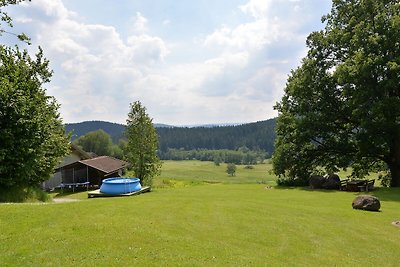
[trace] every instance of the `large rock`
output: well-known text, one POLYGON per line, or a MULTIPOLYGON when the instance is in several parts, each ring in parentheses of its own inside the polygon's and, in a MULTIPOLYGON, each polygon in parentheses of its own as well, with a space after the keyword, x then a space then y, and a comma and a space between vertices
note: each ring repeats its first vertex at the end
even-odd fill
POLYGON ((317 175, 312 175, 309 180, 309 184, 312 189, 321 189, 324 187, 322 187, 326 180, 323 176, 317 175))
POLYGON ((336 174, 330 174, 325 176, 326 179, 322 186, 323 189, 338 190, 340 189, 340 179, 338 175, 336 174))
POLYGON ((370 211, 379 211, 380 207, 381 207, 379 199, 373 196, 365 195, 361 195, 359 196, 358 196, 353 200, 352 205, 353 209, 360 209, 370 211))

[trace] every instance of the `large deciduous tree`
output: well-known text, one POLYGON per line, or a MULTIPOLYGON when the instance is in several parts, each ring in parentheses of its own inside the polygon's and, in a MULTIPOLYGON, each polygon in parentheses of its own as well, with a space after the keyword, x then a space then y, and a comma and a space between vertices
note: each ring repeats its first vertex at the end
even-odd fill
MULTIPOLYGON (((49 62, 44 57, 40 48, 35 58, 31 58, 26 50, 20 51, 18 47, 11 48, 0 44, 0 191, 7 192, 11 191, 17 193, 30 187, 34 187, 43 181, 48 179, 62 156, 66 155, 69 149, 68 140, 58 110, 59 106, 54 98, 46 95, 46 90, 41 86, 45 83, 49 82, 53 72, 48 67, 49 62)), ((30 40, 23 34, 15 34, 5 29, 12 26, 12 19, 4 12, 3 7, 21 2, 21 0, 0 0, 0 19, 5 25, 0 24, 0 37, 5 33, 17 36, 20 40, 28 42, 30 40)))
POLYGON ((276 150, 273 157, 274 171, 282 179, 307 180, 311 173, 315 173, 321 168, 332 171, 352 166, 354 176, 361 177, 373 169, 387 170, 391 178, 391 186, 400 187, 400 4, 398 0, 333 0, 331 12, 322 19, 327 24, 324 30, 311 33, 306 41, 309 50, 300 67, 293 71, 288 79, 283 98, 275 107, 278 111, 276 150))
POLYGON ((109 134, 107 134, 104 130, 100 129, 99 130, 90 132, 78 138, 78 139, 73 142, 82 147, 83 150, 90 152, 94 152, 95 154, 103 156, 104 155, 113 155, 113 145, 112 140, 109 134))
POLYGON ((141 181, 142 185, 151 185, 153 177, 159 173, 161 167, 161 163, 157 155, 158 141, 158 135, 153 125, 152 120, 146 112, 146 109, 138 100, 130 105, 130 111, 128 115, 127 126, 125 132, 128 142, 126 151, 127 155, 126 156, 135 174, 141 181))
POLYGON ((46 91, 42 88, 42 84, 49 81, 52 73, 48 68, 48 61, 43 58, 41 49, 35 59, 31 59, 26 51, 21 52, 16 48, 12 49, 0 45, 0 188, 21 187, 27 187, 35 185, 49 178, 60 158, 68 152, 68 139, 58 112, 59 107, 54 98, 46 95, 46 91))

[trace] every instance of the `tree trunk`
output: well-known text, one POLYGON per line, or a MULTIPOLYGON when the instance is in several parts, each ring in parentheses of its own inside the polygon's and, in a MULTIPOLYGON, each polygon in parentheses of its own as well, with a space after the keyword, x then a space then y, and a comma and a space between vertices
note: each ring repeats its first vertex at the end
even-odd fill
POLYGON ((391 179, 390 186, 393 187, 400 187, 400 166, 399 162, 395 163, 389 165, 389 167, 391 174, 391 179))
POLYGON ((391 149, 391 159, 389 163, 388 161, 388 166, 390 170, 391 175, 391 179, 390 186, 393 187, 400 187, 400 139, 396 139, 393 143, 393 147, 391 149))

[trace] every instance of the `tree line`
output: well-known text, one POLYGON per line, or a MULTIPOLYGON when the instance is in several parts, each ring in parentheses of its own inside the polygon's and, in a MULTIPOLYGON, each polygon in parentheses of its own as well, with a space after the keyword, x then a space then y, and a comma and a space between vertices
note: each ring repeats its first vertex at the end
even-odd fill
MULTIPOLYGON (((202 127, 195 127, 191 128, 185 127, 158 127, 155 125, 159 140, 158 153, 164 159, 184 158, 184 156, 177 155, 182 153, 187 150, 189 154, 196 150, 228 150, 237 151, 241 148, 245 147, 252 151, 260 151, 265 152, 267 156, 271 156, 274 150, 275 132, 275 119, 234 126, 202 127)), ((96 152, 97 150, 93 148, 94 144, 90 145, 83 145, 84 142, 95 143, 105 139, 108 139, 99 146, 104 148, 107 152, 100 152, 117 157, 122 157, 126 139, 123 134, 125 125, 98 121, 92 121, 73 124, 66 124, 65 128, 67 132, 72 132, 72 140, 77 140, 90 151, 96 152), (87 140, 82 136, 92 136, 91 141, 87 140), (104 136, 108 134, 110 138, 104 136)), ((191 158, 200 158, 198 157, 188 157, 191 158)))
MULTIPOLYGON (((211 161, 240 164, 255 164, 264 160, 272 155, 274 147, 275 134, 274 130, 275 124, 275 119, 270 120, 234 126, 204 127, 196 127, 192 128, 184 127, 162 127, 156 128, 159 143, 157 151, 159 157, 163 160, 182 160, 193 159, 205 161, 211 161)), ((127 143, 124 134, 125 126, 120 124, 96 121, 73 124, 69 124, 65 127, 75 136, 83 134, 73 141, 85 150, 100 155, 107 155, 122 159, 126 158, 127 150, 127 143), (97 130, 84 133, 89 129, 101 128, 97 130)))
POLYGON ((159 135, 159 149, 161 153, 165 153, 170 149, 182 149, 187 151, 196 149, 219 150, 223 149, 232 150, 237 150, 241 147, 246 147, 254 151, 261 150, 267 152, 270 156, 274 150, 274 142, 276 137, 275 132, 275 119, 271 119, 269 120, 234 126, 207 127, 183 128, 179 127, 167 128, 156 128, 159 135))
POLYGON ((209 161, 213 161, 217 165, 220 163, 229 163, 250 165, 254 165, 258 163, 262 163, 265 159, 269 157, 269 154, 261 150, 256 150, 258 151, 251 150, 246 147, 242 147, 237 150, 229 150, 225 149, 221 150, 196 149, 192 150, 174 149, 168 149, 165 153, 160 151, 159 152, 160 159, 165 160, 192 160, 209 161))
MULTIPOLYGON (((160 150, 156 150, 160 159, 165 160, 190 160, 213 161, 216 163, 223 163, 246 164, 248 165, 260 163, 265 159, 270 157, 269 153, 259 149, 257 150, 251 150, 244 146, 236 150, 222 149, 217 150, 203 149, 205 148, 198 149, 186 150, 182 148, 181 149, 169 148, 164 152, 160 150)), ((116 145, 112 141, 111 136, 101 129, 99 130, 90 132, 80 137, 73 142, 86 151, 95 153, 97 155, 105 155, 112 156, 119 159, 126 159, 129 152, 127 140, 121 139, 116 145)))

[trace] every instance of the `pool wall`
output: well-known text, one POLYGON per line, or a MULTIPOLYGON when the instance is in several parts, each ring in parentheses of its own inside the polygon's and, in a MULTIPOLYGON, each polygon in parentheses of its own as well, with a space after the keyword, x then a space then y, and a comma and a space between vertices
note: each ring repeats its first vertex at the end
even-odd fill
POLYGON ((141 188, 140 179, 136 178, 126 178, 116 177, 114 178, 108 178, 103 180, 101 185, 100 190, 101 193, 118 195, 119 194, 124 194, 133 192, 141 190, 141 188))

